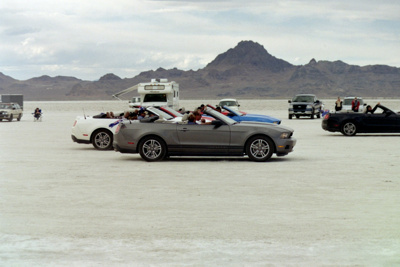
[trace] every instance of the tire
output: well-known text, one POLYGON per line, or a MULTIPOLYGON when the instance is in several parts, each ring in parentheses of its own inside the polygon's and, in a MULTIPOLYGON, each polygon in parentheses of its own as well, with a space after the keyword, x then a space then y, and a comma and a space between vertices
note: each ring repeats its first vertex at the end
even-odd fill
POLYGON ((143 139, 139 144, 139 152, 141 157, 145 160, 149 162, 159 161, 164 159, 166 157, 167 151, 165 143, 161 138, 154 136, 148 136, 143 139))
POLYGON ((101 129, 94 132, 92 140, 92 143, 95 148, 99 150, 108 150, 112 149, 113 138, 113 134, 109 131, 107 130, 101 129))
POLYGON ((317 117, 318 119, 321 118, 321 110, 319 110, 317 114, 317 117))
POLYGON ((8 120, 10 123, 13 119, 13 114, 11 114, 9 119, 8 120))
POLYGON ((290 113, 288 116, 288 119, 292 119, 292 115, 290 113))
POLYGON ((346 136, 352 136, 356 135, 357 131, 357 127, 355 123, 351 121, 346 121, 341 127, 341 133, 346 136))
POLYGON ((311 119, 314 119, 314 110, 313 108, 311 115, 310 114, 311 119))
POLYGON ((264 162, 271 158, 271 157, 274 152, 274 144, 268 137, 262 136, 255 136, 251 138, 247 141, 246 148, 246 153, 251 160, 253 161, 260 162, 264 162))
POLYGON ((22 114, 19 114, 18 119, 17 117, 17 121, 20 121, 22 116, 22 114))

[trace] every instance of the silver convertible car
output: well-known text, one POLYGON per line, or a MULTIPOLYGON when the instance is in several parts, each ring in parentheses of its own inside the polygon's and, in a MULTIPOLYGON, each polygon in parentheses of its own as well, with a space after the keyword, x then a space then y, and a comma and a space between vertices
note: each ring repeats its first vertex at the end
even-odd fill
POLYGON ((144 160, 149 161, 157 161, 169 156, 243 156, 247 155, 251 160, 259 162, 268 161, 274 152, 277 156, 283 156, 292 151, 296 143, 296 139, 292 137, 293 133, 293 129, 283 126, 269 123, 251 122, 237 122, 222 114, 212 109, 206 109, 203 113, 216 119, 206 124, 189 124, 184 121, 180 122, 162 119, 156 116, 136 123, 123 122, 119 124, 115 132, 113 146, 115 151, 123 153, 139 153, 144 160))

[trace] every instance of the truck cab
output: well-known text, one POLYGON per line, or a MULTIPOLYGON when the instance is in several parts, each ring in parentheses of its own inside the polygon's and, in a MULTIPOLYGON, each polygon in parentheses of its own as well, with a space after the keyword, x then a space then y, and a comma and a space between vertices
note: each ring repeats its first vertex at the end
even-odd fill
POLYGON ((312 94, 299 94, 292 98, 294 99, 288 101, 289 105, 288 113, 288 117, 290 120, 294 116, 297 118, 304 116, 309 117, 312 119, 314 119, 315 114, 319 119, 321 115, 322 105, 322 101, 318 100, 316 96, 312 94))

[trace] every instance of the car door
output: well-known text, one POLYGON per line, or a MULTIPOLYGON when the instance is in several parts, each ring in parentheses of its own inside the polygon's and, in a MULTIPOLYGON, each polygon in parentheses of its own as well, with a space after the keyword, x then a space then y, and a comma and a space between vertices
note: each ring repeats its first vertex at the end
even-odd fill
POLYGON ((226 125, 219 125, 219 126, 208 124, 178 124, 177 129, 177 133, 180 145, 179 149, 182 154, 201 155, 227 155, 229 150, 230 140, 230 126, 226 125))
POLYGON ((364 128, 365 132, 381 133, 388 132, 395 132, 400 130, 399 122, 399 116, 393 113, 379 113, 375 114, 366 114, 363 120, 364 128))

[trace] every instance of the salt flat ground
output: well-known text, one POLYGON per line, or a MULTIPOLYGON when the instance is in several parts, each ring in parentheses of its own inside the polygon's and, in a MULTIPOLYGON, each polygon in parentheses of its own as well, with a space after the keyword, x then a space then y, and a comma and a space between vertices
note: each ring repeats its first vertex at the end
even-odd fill
MULTIPOLYGON (((73 102, 26 102, 24 116, 20 122, 0 122, 0 266, 259 266, 339 266, 400 266, 400 141, 400 135, 360 135, 348 137, 322 130, 321 119, 287 119, 287 100, 243 100, 241 108, 250 113, 268 114, 283 119, 282 124, 293 128, 298 141, 294 152, 284 157, 273 156, 269 162, 255 163, 245 158, 174 158, 154 163, 145 162, 138 155, 122 154, 112 151, 97 151, 92 146, 73 143, 70 137, 72 124, 77 115, 94 115, 101 111, 125 109, 127 103, 111 101, 73 102), (37 105, 44 111, 43 122, 33 122, 31 113, 37 105)), ((218 100, 186 101, 180 103, 188 110, 202 103, 216 104, 218 100)), ((400 111, 400 100, 381 99, 381 104, 400 111)), ((326 108, 332 108, 334 100, 325 100, 326 108)), ((379 100, 369 100, 372 105, 379 100)))

